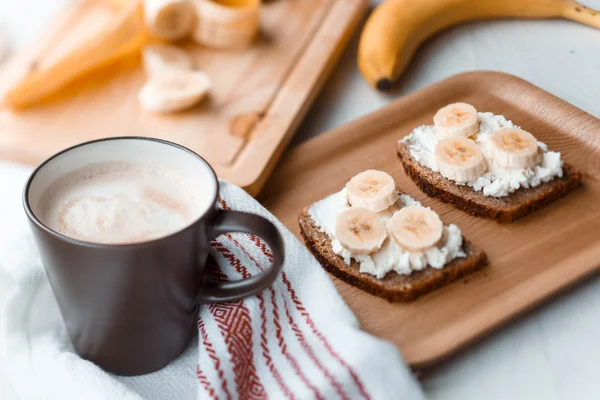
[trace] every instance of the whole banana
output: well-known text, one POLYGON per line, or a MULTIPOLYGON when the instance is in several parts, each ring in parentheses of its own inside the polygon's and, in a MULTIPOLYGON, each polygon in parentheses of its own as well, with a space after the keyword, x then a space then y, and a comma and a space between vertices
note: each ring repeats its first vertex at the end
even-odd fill
POLYGON ((386 0, 374 10, 367 21, 360 38, 358 53, 358 67, 365 79, 374 87, 380 90, 389 90, 405 69, 412 56, 422 42, 437 32, 466 21, 500 18, 566 18, 600 29, 600 12, 586 7, 572 0, 386 0))

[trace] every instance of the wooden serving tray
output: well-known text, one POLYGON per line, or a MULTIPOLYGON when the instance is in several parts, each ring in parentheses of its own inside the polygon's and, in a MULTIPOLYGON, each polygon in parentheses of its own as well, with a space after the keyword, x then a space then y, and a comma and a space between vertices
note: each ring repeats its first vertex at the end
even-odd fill
MULTIPOLYGON (((0 107, 0 158, 35 164, 62 149, 80 142, 107 136, 139 135, 162 138, 180 143, 198 152, 210 162, 219 176, 243 187, 252 194, 258 193, 341 53, 367 7, 368 0, 271 0, 262 5, 260 38, 251 49, 239 51, 210 50, 195 44, 188 44, 187 48, 194 57, 198 68, 208 73, 213 81, 213 89, 209 99, 191 110, 173 115, 159 115, 144 110, 138 105, 137 92, 145 80, 138 56, 127 59, 79 80, 54 98, 42 105, 26 111, 15 113, 0 107)), ((0 76, 0 93, 33 67, 42 68, 55 60, 75 45, 101 29, 116 16, 115 10, 104 1, 80 0, 69 4, 33 45, 13 58, 0 76)))
POLYGON ((389 303, 334 278, 335 284, 365 330, 396 344, 409 364, 417 368, 435 363, 472 341, 600 268, 600 121, 542 90, 514 76, 492 72, 475 72, 455 76, 403 97, 381 110, 307 142, 288 152, 259 198, 299 238, 297 217, 302 208, 340 189, 355 174, 370 167, 391 173, 402 190, 438 212, 445 223, 456 223, 463 231, 464 235, 487 252, 489 264, 484 270, 409 303, 389 303), (502 114, 533 134, 583 172, 583 187, 536 213, 512 223, 500 223, 474 217, 423 194, 404 172, 396 154, 396 142, 418 125, 432 124, 433 115, 441 106, 458 101, 470 102, 479 110, 502 114))

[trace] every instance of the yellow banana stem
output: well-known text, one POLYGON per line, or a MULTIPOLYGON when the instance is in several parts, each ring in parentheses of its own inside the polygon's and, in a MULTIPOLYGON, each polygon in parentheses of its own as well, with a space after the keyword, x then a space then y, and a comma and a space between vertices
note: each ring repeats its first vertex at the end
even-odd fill
POLYGON ((600 29, 600 11, 595 10, 585 6, 575 1, 569 0, 565 0, 565 4, 563 17, 595 28, 600 29))

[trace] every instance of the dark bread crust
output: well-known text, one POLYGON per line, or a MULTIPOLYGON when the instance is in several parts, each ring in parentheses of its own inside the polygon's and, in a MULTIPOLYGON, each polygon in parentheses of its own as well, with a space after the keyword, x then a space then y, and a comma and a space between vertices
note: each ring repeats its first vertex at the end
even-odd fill
POLYGON ((563 174, 562 178, 556 178, 535 188, 521 189, 505 197, 496 197, 488 196, 465 185, 459 185, 417 162, 410 153, 409 144, 398 142, 397 151, 405 171, 422 191, 429 196, 436 198, 466 212, 475 216, 492 219, 502 222, 509 222, 525 216, 543 207, 574 190, 581 184, 581 173, 565 162, 563 166, 563 174))
POLYGON ((463 240, 463 249, 468 256, 455 259, 441 269, 436 269, 429 266, 420 271, 416 271, 409 275, 400 275, 394 272, 390 272, 381 280, 371 275, 359 272, 360 264, 353 259, 349 267, 341 257, 335 254, 332 249, 330 240, 326 233, 320 231, 305 207, 299 217, 299 223, 302 235, 307 246, 315 257, 328 272, 347 283, 392 302, 397 301, 411 301, 422 295, 448 284, 480 269, 486 264, 486 254, 467 240, 463 240))

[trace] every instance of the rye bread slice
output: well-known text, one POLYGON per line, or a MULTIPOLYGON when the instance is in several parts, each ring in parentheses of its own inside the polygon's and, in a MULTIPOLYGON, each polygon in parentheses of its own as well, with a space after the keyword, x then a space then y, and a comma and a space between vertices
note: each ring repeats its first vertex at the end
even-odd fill
POLYGON ((309 207, 305 207, 299 217, 301 232, 307 246, 315 257, 328 272, 347 283, 372 294, 383 298, 391 302, 398 301, 411 301, 422 295, 448 284, 480 269, 486 264, 486 257, 485 253, 468 241, 463 238, 463 247, 466 257, 455 259, 441 269, 436 269, 429 266, 420 271, 416 271, 409 275, 400 275, 395 272, 389 272, 382 280, 359 271, 360 265, 355 260, 351 260, 351 265, 347 265, 342 258, 334 253, 328 235, 320 230, 308 213, 309 207))
POLYGON ((508 196, 502 197, 485 196, 481 191, 476 191, 467 185, 458 185, 453 181, 443 177, 440 173, 434 171, 422 165, 414 159, 410 153, 409 144, 398 142, 397 151, 405 171, 422 191, 428 195, 450 204, 466 212, 475 216, 492 219, 502 222, 509 222, 525 216, 543 207, 574 190, 581 184, 581 173, 572 166, 565 162, 563 166, 563 174, 562 178, 556 178, 535 188, 521 188, 508 196))

